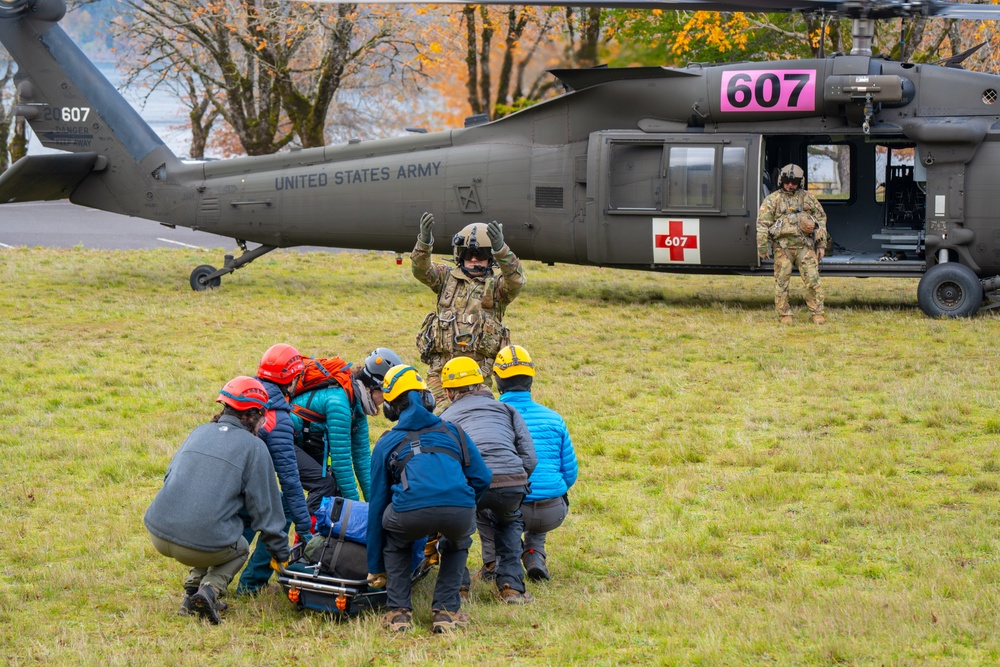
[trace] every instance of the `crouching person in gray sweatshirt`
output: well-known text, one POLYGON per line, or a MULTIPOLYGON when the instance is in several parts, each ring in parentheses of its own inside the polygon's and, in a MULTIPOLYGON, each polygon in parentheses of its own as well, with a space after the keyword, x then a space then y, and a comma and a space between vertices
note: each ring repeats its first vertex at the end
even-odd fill
POLYGON ((192 567, 184 584, 185 596, 180 613, 187 615, 195 613, 217 625, 220 621, 219 613, 229 606, 221 599, 233 578, 248 558, 249 546, 243 535, 244 521, 238 514, 244 508, 275 561, 284 564, 289 560, 288 536, 284 530, 285 519, 273 464, 265 444, 255 435, 264 419, 268 396, 260 381, 241 375, 223 386, 217 401, 223 404, 223 411, 209 423, 196 428, 177 451, 167 469, 163 487, 157 494, 143 519, 157 552, 192 567))

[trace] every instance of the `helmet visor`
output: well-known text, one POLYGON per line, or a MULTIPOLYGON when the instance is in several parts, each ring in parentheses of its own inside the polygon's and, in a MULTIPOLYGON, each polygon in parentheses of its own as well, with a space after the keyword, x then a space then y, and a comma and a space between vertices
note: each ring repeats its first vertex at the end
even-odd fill
POLYGON ((489 260, 492 256, 492 249, 479 247, 480 248, 470 248, 466 250, 463 256, 464 259, 489 260))

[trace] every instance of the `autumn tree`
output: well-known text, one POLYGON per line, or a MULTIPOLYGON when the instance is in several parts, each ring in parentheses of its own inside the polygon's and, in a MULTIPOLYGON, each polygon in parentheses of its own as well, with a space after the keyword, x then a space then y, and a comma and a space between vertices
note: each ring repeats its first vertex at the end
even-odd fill
POLYGON ((133 75, 154 87, 169 84, 183 91, 195 131, 205 135, 212 129, 213 111, 227 122, 245 153, 252 155, 268 154, 295 142, 307 148, 326 144, 325 130, 333 100, 352 77, 368 75, 408 77, 416 74, 413 46, 398 27, 398 13, 383 9, 362 12, 355 4, 321 5, 270 0, 160 0, 153 2, 122 0, 127 9, 117 26, 120 35, 131 39, 133 75))
POLYGON ((445 100, 446 109, 433 114, 438 122, 452 126, 469 114, 484 114, 494 120, 553 94, 558 83, 546 70, 558 67, 590 67, 599 63, 602 9, 596 8, 514 6, 502 7, 489 5, 467 4, 457 9, 434 7, 419 9, 426 34, 422 41, 429 46, 421 55, 435 91, 445 100), (462 77, 454 77, 455 70, 461 70, 462 77))

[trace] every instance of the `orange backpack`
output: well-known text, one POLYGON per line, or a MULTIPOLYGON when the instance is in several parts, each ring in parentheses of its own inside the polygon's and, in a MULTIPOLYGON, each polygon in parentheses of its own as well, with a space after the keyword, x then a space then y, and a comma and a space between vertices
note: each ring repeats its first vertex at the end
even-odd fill
MULTIPOLYGON (((338 357, 321 358, 317 357, 303 357, 305 368, 304 374, 297 385, 295 391, 296 396, 336 383, 343 388, 352 404, 354 399, 353 377, 350 370, 351 364, 338 357)), ((325 417, 300 406, 293 406, 293 411, 305 420, 313 422, 325 421, 325 417)))

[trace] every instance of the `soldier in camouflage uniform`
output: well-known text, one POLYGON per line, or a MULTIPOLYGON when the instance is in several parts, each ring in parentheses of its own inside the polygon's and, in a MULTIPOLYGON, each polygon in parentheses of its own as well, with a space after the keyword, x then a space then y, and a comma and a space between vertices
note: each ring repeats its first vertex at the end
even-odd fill
POLYGON ((428 212, 421 217, 418 239, 411 255, 413 275, 438 295, 437 309, 426 317, 417 338, 417 345, 422 361, 429 365, 426 383, 434 395, 438 406, 436 412, 440 413, 449 403, 441 384, 441 372, 446 362, 456 356, 469 356, 479 364, 487 386, 492 386, 492 365, 497 353, 509 343, 509 330, 501 324, 505 309, 519 294, 525 283, 525 277, 518 258, 504 242, 501 226, 495 221, 488 224, 480 222, 467 225, 452 238, 455 268, 431 262, 434 216, 428 212), (497 276, 492 269, 494 265, 499 266, 501 276, 497 276))
POLYGON ((801 189, 803 170, 795 164, 788 164, 780 170, 779 189, 766 197, 760 208, 756 224, 758 255, 762 260, 770 257, 773 248, 775 284, 775 307, 782 324, 792 323, 792 317, 788 297, 788 287, 793 267, 797 267, 803 280, 807 305, 816 324, 825 324, 824 297, 820 282, 818 265, 824 256, 828 237, 826 226, 827 218, 822 206, 815 196, 801 189))

